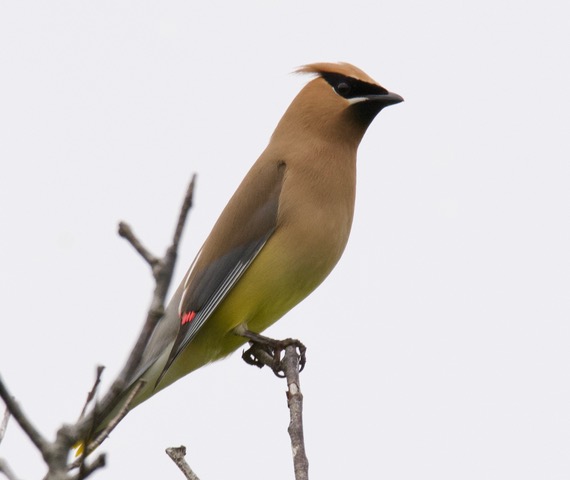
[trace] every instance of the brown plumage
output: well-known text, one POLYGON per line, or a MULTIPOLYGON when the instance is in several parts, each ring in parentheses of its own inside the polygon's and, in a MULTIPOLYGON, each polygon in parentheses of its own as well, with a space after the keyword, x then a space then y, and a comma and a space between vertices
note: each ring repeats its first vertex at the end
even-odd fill
POLYGON ((239 333, 246 329, 259 333, 277 320, 314 290, 334 268, 346 245, 352 222, 355 197, 357 148, 368 126, 383 107, 403 101, 398 95, 390 93, 361 70, 347 63, 318 63, 301 67, 298 72, 316 75, 294 99, 278 124, 266 149, 252 167, 223 211, 182 283, 174 295, 146 350, 140 367, 131 384, 141 377, 148 381, 135 400, 135 405, 195 369, 229 354, 247 341, 239 333))

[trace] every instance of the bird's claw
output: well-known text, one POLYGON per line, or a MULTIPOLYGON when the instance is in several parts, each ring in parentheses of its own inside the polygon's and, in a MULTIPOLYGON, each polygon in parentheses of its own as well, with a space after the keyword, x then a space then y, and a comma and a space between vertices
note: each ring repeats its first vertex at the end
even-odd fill
POLYGON ((254 338, 248 335, 250 347, 242 353, 242 359, 247 363, 261 368, 266 365, 270 367, 276 376, 281 378, 285 377, 281 363, 283 357, 283 353, 287 347, 292 346, 297 347, 299 354, 299 372, 304 369, 306 362, 306 348, 303 343, 296 339, 274 340, 267 337, 257 336, 254 338))

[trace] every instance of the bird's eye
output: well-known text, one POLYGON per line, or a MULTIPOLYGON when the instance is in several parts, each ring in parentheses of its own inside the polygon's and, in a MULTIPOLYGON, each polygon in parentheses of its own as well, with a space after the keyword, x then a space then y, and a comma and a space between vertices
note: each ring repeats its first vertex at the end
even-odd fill
POLYGON ((345 82, 341 82, 336 86, 336 90, 338 94, 344 97, 345 97, 350 93, 351 89, 350 85, 345 82))

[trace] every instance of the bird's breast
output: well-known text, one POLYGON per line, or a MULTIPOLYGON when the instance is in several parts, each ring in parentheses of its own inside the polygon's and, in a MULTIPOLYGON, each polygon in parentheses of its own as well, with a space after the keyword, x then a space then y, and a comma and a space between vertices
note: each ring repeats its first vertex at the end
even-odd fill
POLYGON ((326 172, 317 175, 313 172, 288 167, 280 197, 277 224, 275 231, 257 257, 223 303, 220 315, 234 315, 233 327, 242 324, 255 331, 262 331, 311 293, 328 275, 339 260, 346 245, 351 227, 354 205, 354 179, 349 174, 343 178, 333 177, 332 181, 327 181, 326 172))

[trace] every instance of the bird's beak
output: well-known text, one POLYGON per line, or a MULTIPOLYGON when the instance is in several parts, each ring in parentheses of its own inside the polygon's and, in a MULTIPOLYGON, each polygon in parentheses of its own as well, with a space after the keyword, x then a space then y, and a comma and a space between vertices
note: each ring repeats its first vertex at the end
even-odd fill
POLYGON ((366 101, 373 102, 377 103, 383 107, 385 107, 403 102, 404 101, 403 97, 395 93, 389 92, 387 94, 383 94, 369 95, 366 96, 366 101))
POLYGON ((385 107, 392 105, 397 104, 404 101, 403 97, 397 94, 390 92, 383 94, 372 94, 355 97, 346 100, 351 104, 358 104, 363 105, 372 103, 375 108, 377 112, 381 110, 385 107))

